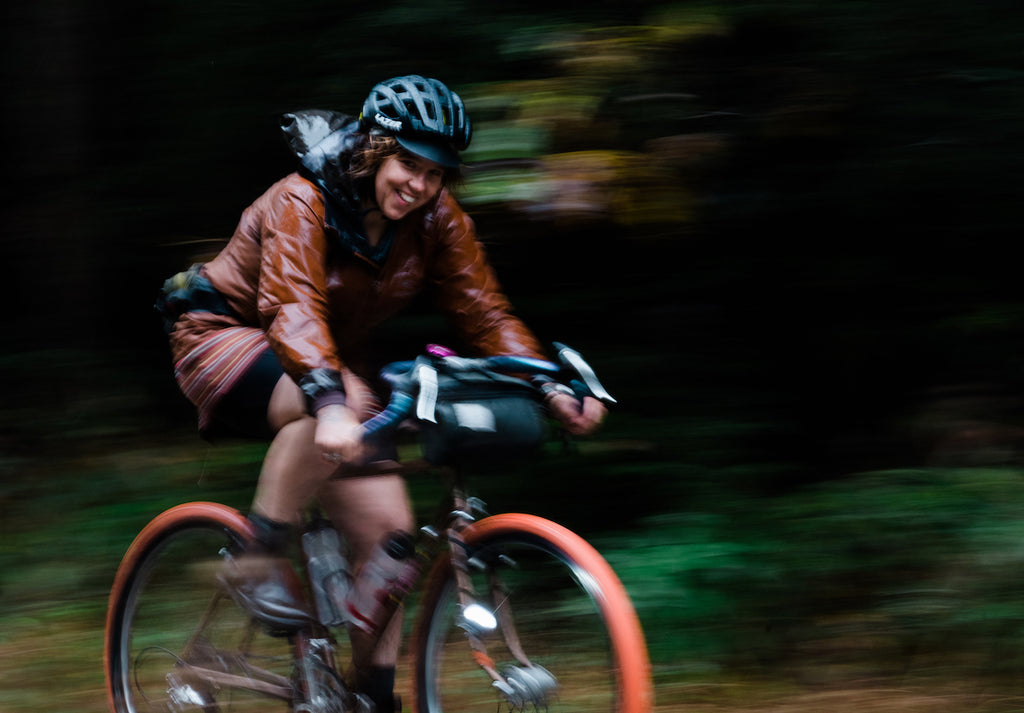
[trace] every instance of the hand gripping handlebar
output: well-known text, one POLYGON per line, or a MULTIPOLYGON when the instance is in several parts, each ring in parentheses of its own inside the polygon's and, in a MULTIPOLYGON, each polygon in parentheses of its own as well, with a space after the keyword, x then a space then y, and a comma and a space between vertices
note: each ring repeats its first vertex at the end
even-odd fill
POLYGON ((431 421, 437 396, 437 374, 441 372, 451 374, 465 373, 474 371, 532 376, 542 382, 557 381, 568 384, 579 398, 591 396, 609 404, 616 403, 598 379, 593 369, 578 352, 560 343, 554 343, 559 363, 529 357, 509 355, 474 358, 459 357, 446 348, 430 345, 426 353, 411 361, 393 362, 382 369, 381 376, 391 387, 391 397, 384 411, 362 424, 368 436, 394 428, 404 419, 413 416, 420 420, 431 421))

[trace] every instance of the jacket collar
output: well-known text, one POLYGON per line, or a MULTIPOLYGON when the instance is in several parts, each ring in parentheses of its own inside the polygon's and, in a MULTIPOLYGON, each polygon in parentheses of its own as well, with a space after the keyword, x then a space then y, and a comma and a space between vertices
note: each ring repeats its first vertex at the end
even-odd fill
POLYGON ((325 223, 337 236, 338 243, 345 252, 357 255, 374 267, 379 267, 386 257, 395 231, 392 225, 377 246, 371 246, 365 235, 361 211, 360 186, 349 178, 347 171, 350 165, 352 153, 358 141, 358 120, 336 112, 320 110, 308 110, 284 115, 282 119, 282 130, 287 144, 300 161, 299 173, 318 187, 323 195, 325 204, 325 223))

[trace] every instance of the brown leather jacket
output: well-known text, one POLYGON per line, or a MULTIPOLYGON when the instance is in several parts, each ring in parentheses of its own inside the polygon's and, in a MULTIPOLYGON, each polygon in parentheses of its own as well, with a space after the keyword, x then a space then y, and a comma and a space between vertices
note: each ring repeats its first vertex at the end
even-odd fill
POLYGON ((514 315, 476 236, 474 225, 446 189, 427 207, 404 219, 396 229, 389 252, 379 267, 341 247, 337 232, 325 220, 324 196, 314 184, 295 172, 274 184, 244 212, 232 237, 221 253, 204 267, 204 273, 236 313, 235 317, 195 311, 181 316, 171 336, 172 355, 176 363, 212 333, 227 326, 247 325, 261 328, 288 374, 300 383, 319 369, 344 375, 350 363, 358 360, 373 329, 404 307, 428 285, 436 286, 439 309, 448 316, 461 337, 482 354, 516 354, 543 357, 541 347, 532 332, 514 315))

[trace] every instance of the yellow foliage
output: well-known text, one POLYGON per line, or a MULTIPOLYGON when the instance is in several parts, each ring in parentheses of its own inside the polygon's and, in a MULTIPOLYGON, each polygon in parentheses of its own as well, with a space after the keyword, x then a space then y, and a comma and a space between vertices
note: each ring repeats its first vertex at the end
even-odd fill
POLYGON ((672 173, 658 166, 647 153, 623 151, 597 151, 566 152, 545 157, 543 164, 551 184, 552 209, 560 217, 605 217, 620 225, 633 225, 686 222, 693 217, 693 196, 672 173))

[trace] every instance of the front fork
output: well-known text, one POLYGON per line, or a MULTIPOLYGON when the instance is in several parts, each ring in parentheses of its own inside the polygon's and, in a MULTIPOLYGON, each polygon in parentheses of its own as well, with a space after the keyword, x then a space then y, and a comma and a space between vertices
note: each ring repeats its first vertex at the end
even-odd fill
POLYGON ((474 661, 492 678, 492 684, 506 699, 514 710, 522 710, 530 704, 538 708, 545 705, 550 695, 557 687, 557 681, 546 669, 530 661, 523 648, 516 629, 508 590, 500 578, 497 568, 485 562, 469 557, 467 546, 461 532, 480 516, 486 516, 483 503, 473 497, 468 500, 459 489, 454 492, 455 510, 451 513, 452 521, 448 531, 449 550, 460 612, 459 626, 466 632, 474 661), (482 634, 494 629, 499 629, 509 653, 519 665, 505 665, 500 671, 486 649, 482 634), (471 567, 484 570, 487 578, 488 593, 492 609, 488 610, 482 606, 473 586, 470 571, 471 567))

